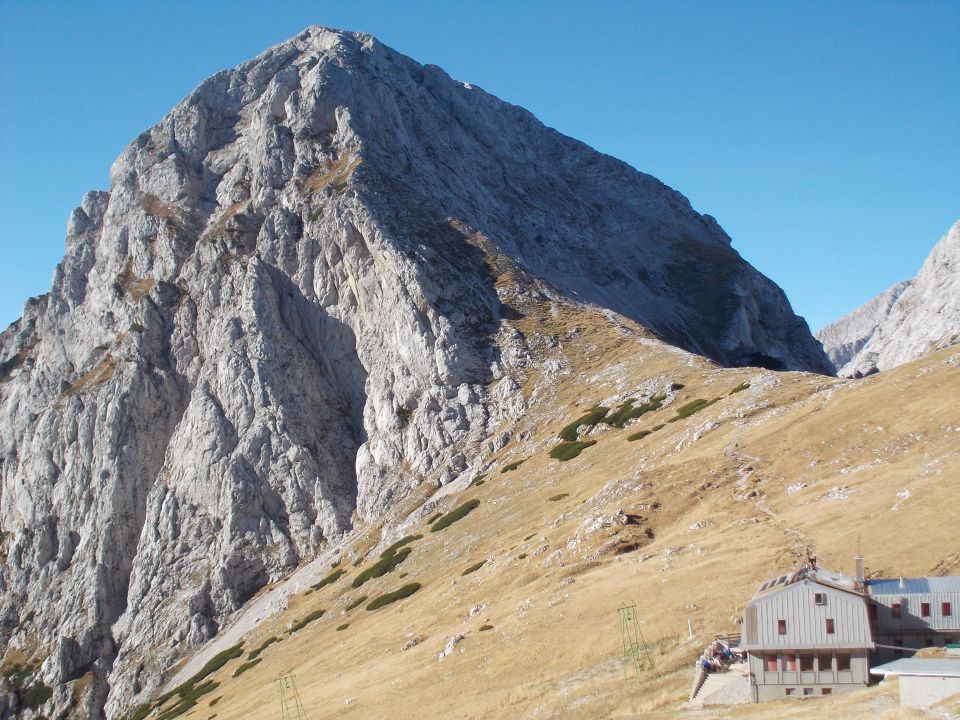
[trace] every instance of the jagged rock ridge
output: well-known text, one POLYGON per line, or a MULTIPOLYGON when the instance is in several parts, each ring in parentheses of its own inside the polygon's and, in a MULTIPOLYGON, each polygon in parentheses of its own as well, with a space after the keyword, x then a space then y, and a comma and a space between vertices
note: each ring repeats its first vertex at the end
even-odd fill
POLYGON ((549 129, 523 110, 398 54, 366 35, 312 28, 239 67, 213 76, 128 147, 112 167, 110 192, 89 193, 70 218, 65 254, 48 295, 33 300, 0 339, 0 517, 6 561, 2 575, 4 644, 45 659, 38 674, 53 687, 57 711, 114 717, 156 686, 174 658, 215 634, 222 620, 263 586, 343 535, 356 517, 376 518, 419 483, 446 483, 477 466, 510 438, 498 429, 525 410, 516 388, 532 360, 526 339, 508 324, 523 293, 594 303, 640 321, 668 341, 721 361, 828 372, 827 360, 780 290, 741 259, 718 224, 658 181, 549 129), (530 280, 521 286, 497 281, 505 263, 530 280))
POLYGON ((917 359, 929 352, 960 341, 960 222, 956 222, 935 246, 915 278, 899 283, 842 318, 820 330, 816 336, 841 377, 861 377, 917 359))
POLYGON ((885 321, 898 298, 912 283, 912 279, 898 283, 842 318, 825 327, 816 333, 816 337, 823 345, 827 356, 836 369, 840 370, 856 356, 876 333, 881 324, 885 321))

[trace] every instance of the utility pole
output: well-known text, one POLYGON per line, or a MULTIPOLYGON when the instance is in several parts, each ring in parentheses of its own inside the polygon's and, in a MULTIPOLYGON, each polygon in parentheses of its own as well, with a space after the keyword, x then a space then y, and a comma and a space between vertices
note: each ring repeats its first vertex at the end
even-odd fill
POLYGON ((307 720, 307 715, 296 688, 295 675, 291 673, 287 675, 278 676, 273 682, 278 691, 281 709, 281 720, 307 720))
POLYGON ((618 608, 623 644, 624 679, 627 680, 627 666, 632 663, 638 680, 644 667, 644 658, 646 667, 653 668, 653 663, 639 627, 635 603, 624 605, 618 608))

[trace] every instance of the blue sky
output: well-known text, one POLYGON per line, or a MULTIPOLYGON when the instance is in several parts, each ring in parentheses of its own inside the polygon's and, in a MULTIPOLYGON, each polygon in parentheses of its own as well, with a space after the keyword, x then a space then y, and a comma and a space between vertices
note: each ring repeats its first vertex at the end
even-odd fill
POLYGON ((814 330, 916 271, 933 245, 960 216, 960 2, 600 2, 282 2, 58 2, 3 0, 0 8, 0 328, 18 317, 26 297, 48 291, 53 268, 61 257, 67 216, 87 189, 107 189, 109 166, 122 149, 211 73, 235 65, 312 24, 367 31, 398 50, 533 111, 543 122, 652 174, 684 193, 697 210, 716 216, 743 256, 785 289, 796 311, 806 317, 814 330))

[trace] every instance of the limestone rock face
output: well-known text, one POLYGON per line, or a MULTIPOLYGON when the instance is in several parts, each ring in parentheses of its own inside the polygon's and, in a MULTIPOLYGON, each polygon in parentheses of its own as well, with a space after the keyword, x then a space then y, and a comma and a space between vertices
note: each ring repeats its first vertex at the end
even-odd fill
POLYGON ((898 283, 842 318, 825 327, 816 333, 816 338, 821 342, 828 357, 836 369, 841 370, 863 349, 889 315, 892 308, 904 291, 912 285, 912 279, 898 283))
POLYGON ((932 351, 960 342, 960 222, 957 222, 935 246, 915 278, 896 285, 846 316, 819 331, 817 336, 841 377, 857 377, 888 369, 916 359, 932 351))
POLYGON ((177 657, 215 634, 223 620, 261 588, 343 536, 356 518, 377 519, 420 483, 445 484, 469 472, 506 441, 502 428, 525 410, 518 383, 534 360, 525 337, 509 326, 523 292, 599 305, 638 321, 667 341, 722 362, 830 372, 826 358, 779 288, 742 260, 719 225, 661 182, 541 125, 531 114, 394 52, 369 36, 312 28, 247 63, 209 79, 124 151, 111 168, 111 191, 88 193, 69 219, 65 252, 48 295, 28 301, 23 316, 0 335, 0 520, 4 566, 0 575, 2 644, 46 658, 33 677, 57 688, 46 714, 115 718, 156 687, 177 657))

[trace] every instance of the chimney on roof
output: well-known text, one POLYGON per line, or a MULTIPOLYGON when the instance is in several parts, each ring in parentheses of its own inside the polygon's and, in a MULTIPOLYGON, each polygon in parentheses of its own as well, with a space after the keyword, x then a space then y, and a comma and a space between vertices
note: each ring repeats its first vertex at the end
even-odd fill
POLYGON ((864 557, 858 553, 855 557, 855 588, 862 591, 865 585, 864 568, 864 557))

